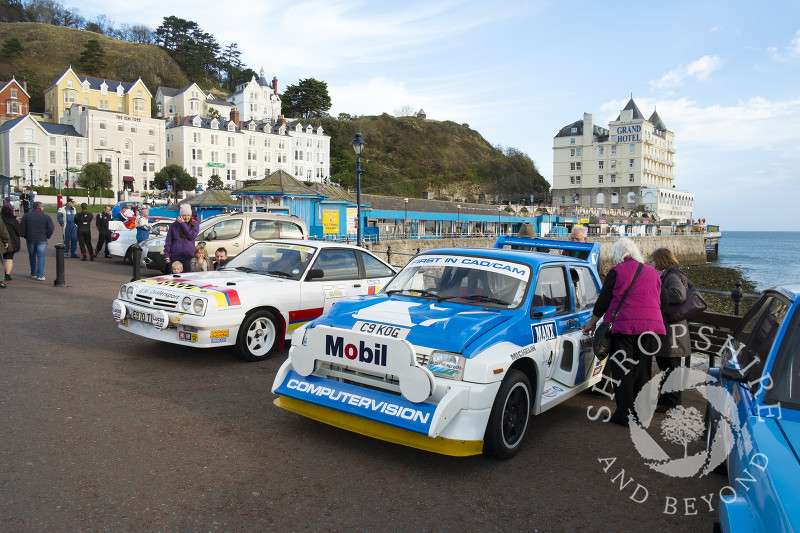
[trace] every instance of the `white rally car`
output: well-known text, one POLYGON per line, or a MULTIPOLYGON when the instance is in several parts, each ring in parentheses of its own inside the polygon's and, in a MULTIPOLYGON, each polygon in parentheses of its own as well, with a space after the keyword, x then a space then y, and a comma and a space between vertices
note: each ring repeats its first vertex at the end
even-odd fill
POLYGON ((528 429, 530 416, 546 411, 601 380, 605 362, 595 359, 590 340, 581 331, 601 290, 597 267, 600 245, 501 236, 494 249, 451 248, 426 251, 414 257, 378 295, 346 300, 295 332, 289 355, 273 382, 275 405, 329 424, 380 439, 449 455, 487 454, 505 459, 518 452, 528 429), (533 252, 544 249, 562 254, 533 252))
POLYGON ((120 328, 151 339, 203 348, 230 345, 246 361, 264 360, 275 348, 282 348, 295 329, 320 315, 342 298, 377 293, 397 273, 394 268, 367 250, 346 244, 289 239, 256 243, 231 260, 221 271, 187 273, 140 280, 124 284, 112 305, 112 313, 120 328))

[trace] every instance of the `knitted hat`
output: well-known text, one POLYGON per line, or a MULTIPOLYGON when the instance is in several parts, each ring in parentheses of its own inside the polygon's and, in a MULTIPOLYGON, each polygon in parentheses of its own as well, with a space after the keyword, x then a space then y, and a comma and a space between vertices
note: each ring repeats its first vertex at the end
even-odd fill
POLYGON ((192 214, 192 210, 190 205, 188 204, 182 204, 180 208, 180 215, 190 215, 192 214))

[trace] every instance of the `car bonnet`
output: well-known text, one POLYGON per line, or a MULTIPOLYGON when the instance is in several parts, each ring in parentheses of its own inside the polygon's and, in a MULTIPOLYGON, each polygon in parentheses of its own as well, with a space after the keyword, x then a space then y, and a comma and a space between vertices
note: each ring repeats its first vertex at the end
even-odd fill
POLYGON ((413 345, 428 347, 432 349, 463 353, 472 342, 513 317, 515 312, 482 307, 419 299, 397 298, 378 295, 379 296, 361 297, 339 302, 327 313, 318 319, 313 324, 327 325, 345 329, 353 329, 365 322, 370 322, 395 326, 409 330, 406 339, 413 345))

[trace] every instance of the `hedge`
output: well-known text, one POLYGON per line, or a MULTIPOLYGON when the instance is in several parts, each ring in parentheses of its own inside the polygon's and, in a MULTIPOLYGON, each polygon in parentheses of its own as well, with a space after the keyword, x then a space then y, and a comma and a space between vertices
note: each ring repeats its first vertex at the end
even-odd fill
MULTIPOLYGON (((56 196, 60 193, 65 196, 86 197, 87 195, 87 189, 83 188, 64 188, 60 190, 54 187, 35 187, 33 188, 37 195, 56 196)), ((114 198, 114 192, 111 190, 103 190, 95 196, 102 198, 114 198)), ((93 197, 96 195, 91 195, 89 196, 93 197)))

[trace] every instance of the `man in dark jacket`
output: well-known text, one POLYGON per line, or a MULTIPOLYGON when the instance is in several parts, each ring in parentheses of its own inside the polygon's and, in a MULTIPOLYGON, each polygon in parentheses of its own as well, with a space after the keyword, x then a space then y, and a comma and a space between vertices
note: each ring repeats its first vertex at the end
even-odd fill
POLYGON ((33 209, 23 216, 21 223, 25 231, 30 264, 30 276, 41 281, 45 281, 44 272, 44 267, 47 243, 54 231, 54 225, 51 217, 43 212, 41 202, 34 202, 33 209))
POLYGON ((88 249, 90 260, 94 262, 94 249, 91 240, 91 222, 93 218, 92 214, 88 212, 88 203, 81 203, 81 212, 76 215, 74 220, 77 227, 77 238, 80 248, 82 256, 82 261, 87 261, 86 253, 88 249))
POLYGON ((107 258, 111 257, 108 249, 108 245, 111 241, 111 235, 112 233, 109 227, 109 224, 112 219, 111 209, 110 205, 106 205, 103 212, 98 214, 96 220, 96 226, 99 234, 95 252, 95 256, 99 256, 100 252, 105 245, 105 253, 104 257, 107 258))

